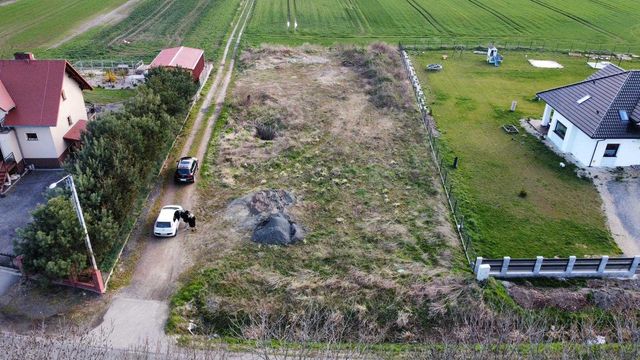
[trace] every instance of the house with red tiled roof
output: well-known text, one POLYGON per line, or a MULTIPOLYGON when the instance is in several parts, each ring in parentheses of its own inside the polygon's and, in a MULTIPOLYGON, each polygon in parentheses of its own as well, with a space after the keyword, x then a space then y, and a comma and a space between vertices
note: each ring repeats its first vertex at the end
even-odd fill
POLYGON ((614 167, 640 165, 640 70, 627 71, 611 63, 583 81, 544 91, 537 94, 546 104, 541 125, 548 130, 547 139, 559 152, 572 155, 579 165, 587 167, 614 167))
POLYGON ((200 79, 205 69, 205 59, 204 50, 181 46, 179 47, 171 48, 162 50, 150 64, 150 68, 160 67, 169 68, 179 68, 184 69, 190 72, 197 83, 200 79))
POLYGON ((82 91, 93 89, 74 68, 65 60, 36 60, 31 53, 17 53, 13 60, 0 60, 0 182, 4 181, 5 174, 11 171, 19 171, 30 164, 37 168, 58 168, 72 149, 80 140, 80 135, 87 126, 87 114, 82 91))

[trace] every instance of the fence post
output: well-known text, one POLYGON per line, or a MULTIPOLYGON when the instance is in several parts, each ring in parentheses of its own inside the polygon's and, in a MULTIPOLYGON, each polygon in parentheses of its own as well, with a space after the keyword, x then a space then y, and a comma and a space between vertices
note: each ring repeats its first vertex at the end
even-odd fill
POLYGON ((474 273, 478 274, 477 273, 479 269, 482 264, 483 258, 481 257, 477 257, 476 260, 474 267, 474 273))
POLYGON ((576 256, 570 256, 569 259, 569 261, 565 270, 565 274, 568 275, 569 275, 573 272, 573 268, 575 264, 576 260, 576 256))
POLYGON ((536 258, 536 262, 534 266, 533 272, 535 275, 539 274, 543 261, 544 258, 541 256, 537 256, 536 258))
POLYGON ((600 274, 602 274, 605 270, 606 266, 608 262, 609 256, 603 255, 605 256, 602 256, 597 272, 600 274))
POLYGON ((629 276, 634 276, 637 271, 638 266, 640 263, 640 256, 634 256, 634 258, 630 267, 629 272, 629 276))
POLYGON ((500 274, 501 276, 505 276, 507 274, 511 258, 508 256, 504 256, 500 274))

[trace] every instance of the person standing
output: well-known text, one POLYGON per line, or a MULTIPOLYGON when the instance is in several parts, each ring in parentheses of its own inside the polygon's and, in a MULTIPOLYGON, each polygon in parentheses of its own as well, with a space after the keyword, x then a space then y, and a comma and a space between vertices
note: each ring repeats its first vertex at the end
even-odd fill
POLYGON ((188 217, 188 221, 189 227, 190 227, 192 231, 196 231, 196 218, 194 214, 190 213, 188 217))

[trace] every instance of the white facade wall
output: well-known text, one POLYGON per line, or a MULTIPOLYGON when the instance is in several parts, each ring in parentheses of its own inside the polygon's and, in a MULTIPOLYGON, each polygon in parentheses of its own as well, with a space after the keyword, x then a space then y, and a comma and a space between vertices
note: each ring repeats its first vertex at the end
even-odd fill
POLYGON ((54 141, 49 127, 16 127, 15 130, 16 136, 21 146, 23 156, 28 159, 51 158, 56 158, 54 141), (26 134, 28 133, 37 133, 38 141, 28 141, 26 134))
POLYGON ((602 139, 600 140, 591 138, 578 128, 559 112, 554 111, 551 119, 549 131, 547 137, 554 145, 558 149, 562 152, 571 154, 579 163, 579 165, 586 167, 590 166, 613 167, 621 166, 640 165, 640 139, 602 139), (620 144, 616 157, 603 157, 608 144, 620 144), (557 122, 560 122, 566 126, 567 130, 563 140, 554 132, 557 122))
POLYGON ((23 158, 18 142, 15 131, 8 131, 6 132, 0 133, 0 149, 4 157, 6 157, 13 153, 16 161, 19 163, 23 158))
POLYGON ((62 138, 78 120, 87 120, 87 115, 84 100, 83 93, 77 82, 65 72, 63 83, 63 90, 67 100, 63 100, 61 95, 57 122, 57 126, 51 128, 52 135, 56 151, 56 155, 50 158, 57 157, 62 155, 70 145, 62 138), (68 119, 69 115, 74 123, 69 126, 68 119))
POLYGON ((607 139, 598 143, 598 146, 594 156, 592 166, 614 167, 623 166, 640 165, 640 139, 607 139), (607 144, 619 144, 617 155, 615 158, 603 157, 607 144))

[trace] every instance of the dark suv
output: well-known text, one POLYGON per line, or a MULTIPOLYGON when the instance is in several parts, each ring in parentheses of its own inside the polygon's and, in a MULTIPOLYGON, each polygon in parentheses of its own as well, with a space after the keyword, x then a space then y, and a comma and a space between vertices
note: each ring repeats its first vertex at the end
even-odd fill
POLYGON ((174 177, 176 183, 195 183, 195 175, 198 169, 198 160, 193 157, 182 157, 178 162, 174 177))

